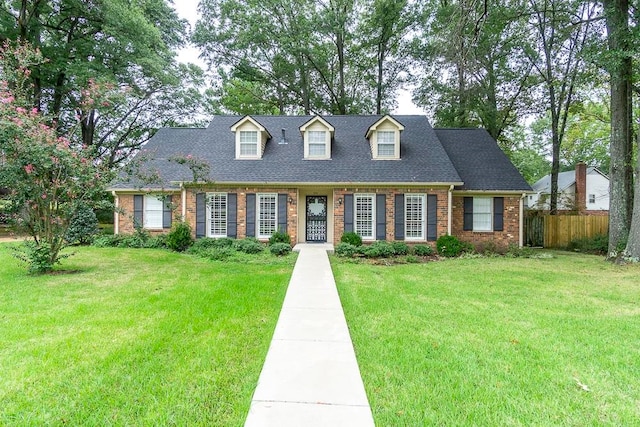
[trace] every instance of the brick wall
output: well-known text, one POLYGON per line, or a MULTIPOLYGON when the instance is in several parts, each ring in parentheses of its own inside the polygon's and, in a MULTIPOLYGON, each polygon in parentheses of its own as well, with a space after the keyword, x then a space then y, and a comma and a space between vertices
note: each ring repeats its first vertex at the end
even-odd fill
MULTIPOLYGON (((344 231, 344 205, 338 205, 338 199, 344 200, 345 194, 367 193, 372 194, 385 194, 386 222, 386 238, 389 242, 395 240, 395 229, 394 225, 395 221, 395 195, 408 193, 433 195, 437 195, 437 236, 447 234, 448 210, 448 190, 440 188, 391 188, 387 189, 371 188, 341 188, 334 191, 334 242, 338 243, 344 231)), ((411 241, 413 243, 426 243, 426 241, 421 242, 411 241)))
MULTIPOLYGON (((118 194, 118 230, 120 234, 130 234, 135 231, 133 222, 134 208, 134 194, 118 194)), ((182 210, 181 195, 180 193, 172 193, 173 221, 180 220, 182 210)), ((167 233, 170 229, 150 229, 148 233, 155 234, 167 233)))
POLYGON ((504 215, 503 219, 504 223, 503 231, 489 232, 463 231, 464 197, 460 196, 453 196, 453 202, 452 225, 452 234, 461 240, 472 244, 475 246, 482 246, 492 241, 498 248, 506 248, 510 244, 519 244, 520 216, 519 205, 520 207, 520 197, 504 197, 504 215))

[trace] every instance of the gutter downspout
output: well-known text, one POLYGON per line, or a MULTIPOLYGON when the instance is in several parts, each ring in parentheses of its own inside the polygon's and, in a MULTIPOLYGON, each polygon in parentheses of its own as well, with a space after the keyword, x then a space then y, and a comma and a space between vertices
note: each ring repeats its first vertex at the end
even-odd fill
POLYGON ((452 192, 454 188, 454 185, 450 185, 450 187, 448 193, 448 222, 447 233, 448 235, 452 235, 452 192))
POLYGON ((186 188, 184 187, 184 183, 180 183, 181 189, 181 213, 182 221, 186 221, 186 197, 187 199, 186 188))
POLYGON ((520 211, 519 220, 519 247, 522 248, 524 244, 524 200, 526 196, 526 193, 523 193, 520 199, 519 207, 520 211))
POLYGON ((114 213, 114 233, 115 235, 119 234, 119 198, 117 195, 115 189, 114 191, 113 189, 112 194, 114 197, 114 202, 115 206, 114 213))

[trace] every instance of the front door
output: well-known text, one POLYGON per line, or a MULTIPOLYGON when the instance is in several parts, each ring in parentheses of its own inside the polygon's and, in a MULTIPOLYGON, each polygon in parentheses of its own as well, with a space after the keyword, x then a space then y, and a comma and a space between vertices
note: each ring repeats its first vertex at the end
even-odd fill
POLYGON ((306 241, 311 242, 327 242, 327 196, 306 196, 306 241))

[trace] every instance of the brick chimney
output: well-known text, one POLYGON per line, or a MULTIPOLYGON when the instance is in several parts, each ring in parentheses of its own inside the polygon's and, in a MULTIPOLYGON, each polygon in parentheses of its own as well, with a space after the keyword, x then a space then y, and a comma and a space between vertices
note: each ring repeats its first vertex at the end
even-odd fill
POLYGON ((586 209, 587 203, 586 185, 587 165, 583 162, 581 162, 576 165, 575 170, 575 202, 578 213, 584 213, 586 209))

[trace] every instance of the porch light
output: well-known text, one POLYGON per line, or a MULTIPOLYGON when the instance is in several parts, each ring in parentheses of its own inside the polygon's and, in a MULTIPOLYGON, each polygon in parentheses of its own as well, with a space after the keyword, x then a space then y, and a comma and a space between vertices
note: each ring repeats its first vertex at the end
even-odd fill
POLYGON ((340 207, 343 203, 343 201, 342 197, 339 197, 337 201, 337 202, 340 207))
POLYGON ((296 204, 295 203, 295 200, 291 197, 288 198, 288 203, 292 205, 296 204))

